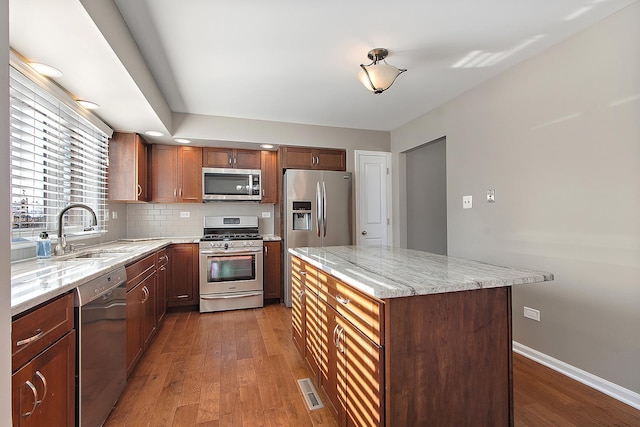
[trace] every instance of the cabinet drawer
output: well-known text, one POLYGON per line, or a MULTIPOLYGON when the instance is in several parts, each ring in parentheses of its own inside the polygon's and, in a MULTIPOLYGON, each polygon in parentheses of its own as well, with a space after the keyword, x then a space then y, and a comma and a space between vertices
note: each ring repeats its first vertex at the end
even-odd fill
POLYGON ((50 345, 74 328, 73 294, 69 293, 34 310, 13 320, 12 325, 12 370, 14 371, 27 362, 50 345))
POLYGON ((319 279, 322 279, 324 274, 325 279, 317 281, 320 289, 319 297, 323 299, 340 314, 377 345, 384 345, 384 334, 381 329, 383 324, 383 303, 362 293, 354 288, 336 279, 332 276, 319 272, 319 279))
POLYGON ((148 276, 151 269, 155 269, 155 263, 156 257, 154 253, 137 262, 128 266, 126 266, 127 282, 126 288, 127 292, 132 289, 143 280, 148 276))
POLYGON ((168 249, 164 248, 156 252, 157 258, 157 268, 164 266, 168 263, 168 257, 167 250, 168 249))

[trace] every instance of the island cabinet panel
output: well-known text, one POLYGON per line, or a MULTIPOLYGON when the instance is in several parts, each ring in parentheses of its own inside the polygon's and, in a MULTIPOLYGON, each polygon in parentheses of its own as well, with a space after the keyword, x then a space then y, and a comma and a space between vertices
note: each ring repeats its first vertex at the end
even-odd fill
POLYGON ((386 413, 387 425, 472 425, 505 426, 513 425, 513 403, 511 359, 511 287, 496 288, 386 299, 385 304, 385 357, 386 413))
POLYGON ((293 341, 302 357, 305 357, 306 314, 304 285, 306 273, 304 264, 299 258, 291 257, 291 264, 292 283, 291 287, 292 311, 292 327, 293 341))
POLYGON ((280 152, 282 168, 287 169, 302 169, 325 170, 346 171, 346 150, 339 149, 317 148, 307 147, 281 146, 280 152))

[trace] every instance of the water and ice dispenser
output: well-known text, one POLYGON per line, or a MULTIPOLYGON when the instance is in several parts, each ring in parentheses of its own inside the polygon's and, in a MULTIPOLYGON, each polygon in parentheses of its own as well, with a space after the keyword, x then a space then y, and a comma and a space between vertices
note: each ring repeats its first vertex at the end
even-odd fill
POLYGON ((312 212, 311 201, 292 201, 293 209, 292 216, 293 214, 292 222, 293 230, 312 230, 312 212))

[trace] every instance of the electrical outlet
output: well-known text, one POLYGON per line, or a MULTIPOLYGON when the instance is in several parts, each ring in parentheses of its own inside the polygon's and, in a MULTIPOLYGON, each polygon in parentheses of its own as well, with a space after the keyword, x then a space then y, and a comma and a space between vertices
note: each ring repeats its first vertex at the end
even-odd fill
POLYGON ((472 196, 470 195, 466 196, 463 196, 463 209, 468 209, 472 208, 472 196))
POLYGON ((190 213, 189 211, 183 212, 185 211, 181 212, 180 213, 180 218, 190 218, 190 213))
POLYGON ((118 212, 116 211, 112 211, 112 219, 117 219, 118 217, 118 212))
POLYGON ((487 190, 487 202, 490 203, 494 203, 495 201, 495 190, 493 189, 489 189, 491 190, 487 190))
POLYGON ((269 218, 271 217, 271 213, 269 212, 262 212, 261 214, 262 218, 269 218))
POLYGON ((524 317, 527 318, 540 322, 540 311, 535 309, 524 306, 524 317))

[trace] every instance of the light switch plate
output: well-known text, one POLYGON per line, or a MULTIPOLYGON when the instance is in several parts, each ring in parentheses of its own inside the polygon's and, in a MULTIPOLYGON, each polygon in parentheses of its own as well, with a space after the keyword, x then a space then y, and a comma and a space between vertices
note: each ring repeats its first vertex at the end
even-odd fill
POLYGON ((472 196, 470 195, 466 195, 468 196, 463 196, 463 209, 468 209, 472 208, 472 196))

